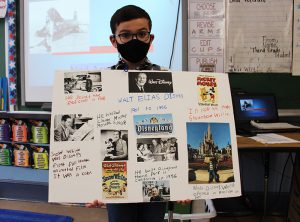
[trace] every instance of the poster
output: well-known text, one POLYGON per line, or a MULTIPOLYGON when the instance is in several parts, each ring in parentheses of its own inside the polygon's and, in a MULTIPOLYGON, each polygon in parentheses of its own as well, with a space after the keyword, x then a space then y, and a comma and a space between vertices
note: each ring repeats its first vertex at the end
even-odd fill
POLYGON ((292 36, 293 0, 265 0, 255 1, 251 0, 243 1, 227 1, 227 13, 226 24, 227 28, 226 41, 226 65, 225 72, 252 73, 290 73, 292 66, 292 36))
POLYGON ((241 194, 237 148, 233 112, 228 75, 219 73, 155 71, 124 71, 99 70, 95 71, 63 71, 57 72, 55 80, 52 113, 49 164, 49 202, 60 202, 85 203, 97 198, 108 203, 116 203, 162 201, 192 199, 207 199, 233 197, 241 194))

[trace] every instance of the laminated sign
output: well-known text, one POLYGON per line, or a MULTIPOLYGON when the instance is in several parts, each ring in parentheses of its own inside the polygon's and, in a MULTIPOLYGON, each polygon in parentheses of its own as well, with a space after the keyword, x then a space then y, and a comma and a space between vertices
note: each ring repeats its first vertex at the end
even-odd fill
POLYGON ((10 140, 9 135, 9 129, 10 131, 9 124, 7 123, 3 123, 5 124, 0 124, 0 141, 8 141, 10 140))
POLYGON ((0 144, 0 165, 5 165, 9 166, 12 165, 12 152, 10 147, 6 144, 0 144))
POLYGON ((32 126, 32 137, 33 143, 47 144, 48 142, 48 130, 46 126, 32 126))
POLYGON ((15 124, 13 124, 12 127, 12 141, 17 142, 28 142, 27 137, 27 128, 26 124, 19 125, 15 124))
POLYGON ((34 163, 33 167, 36 169, 48 169, 49 165, 48 164, 48 153, 44 152, 42 153, 34 152, 33 155, 33 159, 34 163))
POLYGON ((51 124, 49 162, 49 202, 74 202, 82 203, 97 199, 109 203, 119 203, 165 201, 172 201, 188 199, 207 199, 233 197, 241 195, 239 165, 234 120, 228 75, 220 73, 153 71, 132 71, 95 70, 91 71, 63 71, 57 72, 54 85, 51 124), (92 88, 96 84, 98 88, 94 91, 76 87, 75 83, 91 75, 98 81, 90 83, 92 88))
POLYGON ((26 167, 30 167, 30 154, 28 150, 29 149, 22 149, 16 148, 18 149, 14 149, 13 153, 14 157, 14 164, 15 166, 26 167))

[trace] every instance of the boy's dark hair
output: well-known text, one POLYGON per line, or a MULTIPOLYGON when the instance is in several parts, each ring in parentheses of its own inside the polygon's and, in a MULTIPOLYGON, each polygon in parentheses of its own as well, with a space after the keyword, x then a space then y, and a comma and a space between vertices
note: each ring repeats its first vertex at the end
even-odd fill
POLYGON ((68 115, 64 115, 61 117, 61 121, 65 121, 70 118, 72 117, 68 115))
POLYGON ((120 139, 121 137, 121 131, 119 130, 115 130, 112 132, 117 132, 119 136, 120 139))
POLYGON ((149 24, 150 32, 152 27, 152 22, 150 17, 148 13, 143 9, 137 6, 133 5, 128 5, 119 9, 115 12, 111 18, 110 23, 111 30, 113 34, 115 34, 116 28, 121 22, 124 22, 129 21, 135 19, 144 18, 148 20, 149 24))

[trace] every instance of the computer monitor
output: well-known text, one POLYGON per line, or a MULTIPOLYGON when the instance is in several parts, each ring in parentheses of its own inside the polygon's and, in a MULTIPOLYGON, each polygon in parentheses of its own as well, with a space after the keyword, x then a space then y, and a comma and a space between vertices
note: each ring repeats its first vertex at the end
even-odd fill
POLYGON ((233 100, 234 114, 236 123, 242 123, 249 122, 253 120, 261 122, 272 122, 278 120, 278 113, 275 95, 273 94, 250 94, 247 93, 243 94, 237 94, 233 95, 233 100))

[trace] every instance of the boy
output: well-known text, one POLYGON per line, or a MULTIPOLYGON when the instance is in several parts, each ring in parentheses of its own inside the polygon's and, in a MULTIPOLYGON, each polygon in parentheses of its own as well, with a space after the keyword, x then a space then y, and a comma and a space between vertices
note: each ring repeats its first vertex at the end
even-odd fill
POLYGON ((112 66, 111 69, 138 70, 163 70, 160 66, 153 64, 148 60, 147 55, 149 49, 151 44, 154 39, 154 35, 150 34, 152 26, 151 19, 147 12, 140 8, 136 6, 132 5, 128 5, 121 8, 115 12, 111 19, 110 24, 111 30, 113 34, 109 37, 112 44, 118 51, 121 57, 119 61, 116 65, 112 66))
MULTIPOLYGON (((147 12, 141 8, 133 5, 127 5, 117 10, 112 17, 110 23, 111 29, 113 34, 109 37, 112 44, 118 51, 121 57, 117 64, 111 67, 111 69, 124 70, 163 70, 160 66, 151 63, 147 58, 147 54, 151 44, 154 39, 154 35, 151 32, 152 24, 151 19, 147 12)), ((151 203, 138 203, 116 204, 107 204, 108 215, 109 217, 109 222, 162 222, 166 211, 166 202, 153 202, 151 203)), ((99 201, 94 199, 93 203, 87 204, 87 207, 94 207, 104 205, 99 201)))

